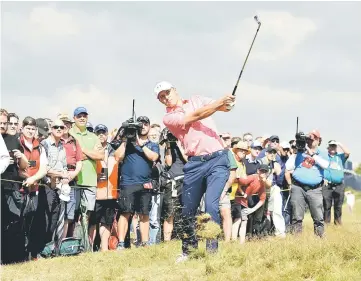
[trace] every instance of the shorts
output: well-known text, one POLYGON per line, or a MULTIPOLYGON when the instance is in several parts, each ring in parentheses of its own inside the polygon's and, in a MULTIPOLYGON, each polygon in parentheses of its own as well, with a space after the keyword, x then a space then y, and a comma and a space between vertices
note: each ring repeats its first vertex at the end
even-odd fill
MULTIPOLYGON (((66 201, 65 210, 65 219, 72 220, 74 219, 75 215, 75 211, 78 201, 80 204, 80 200, 77 201, 76 196, 78 192, 76 192, 74 187, 73 186, 70 190, 70 194, 69 195, 70 199, 67 203, 66 201)), ((70 184, 68 185, 72 185, 74 184, 70 184)))
POLYGON ((152 196, 151 190, 145 189, 142 184, 134 184, 136 185, 120 186, 120 196, 118 201, 120 213, 132 213, 137 212, 137 214, 145 215, 149 215, 151 207, 151 194, 152 196))
POLYGON ((80 196, 78 196, 77 200, 79 201, 76 203, 85 206, 87 211, 94 211, 95 207, 96 197, 96 187, 84 186, 79 185, 80 191, 80 196))
POLYGON ((219 200, 219 205, 220 209, 227 208, 231 209, 231 202, 230 200, 229 193, 226 193, 226 194, 222 200, 220 202, 219 200))
POLYGON ((243 222, 244 221, 247 221, 248 219, 246 212, 245 214, 245 209, 247 209, 247 208, 240 204, 236 203, 235 202, 232 206, 232 218, 235 219, 241 218, 243 222))
MULTIPOLYGON (((115 199, 110 199, 112 200, 97 200, 95 206, 95 212, 92 212, 90 216, 89 223, 91 225, 95 225, 101 223, 101 224, 111 226, 113 223, 118 208, 119 210, 119 205, 115 199)), ((118 219, 118 215, 116 219, 118 219)))
POLYGON ((172 196, 172 183, 170 182, 165 186, 164 191, 163 203, 162 212, 162 217, 166 219, 167 219, 172 216, 174 216, 174 214, 177 208, 180 208, 180 200, 183 183, 183 179, 181 180, 176 181, 175 189, 177 190, 177 196, 175 197, 172 196))

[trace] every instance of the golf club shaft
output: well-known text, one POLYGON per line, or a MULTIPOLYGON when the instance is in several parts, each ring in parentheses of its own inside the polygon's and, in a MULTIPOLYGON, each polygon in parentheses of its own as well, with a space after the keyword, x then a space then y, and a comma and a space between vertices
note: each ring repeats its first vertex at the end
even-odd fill
POLYGON ((261 22, 257 21, 258 25, 258 27, 254 37, 251 45, 245 60, 239 76, 236 84, 233 91, 232 95, 235 95, 238 85, 244 69, 250 53, 253 46, 254 42, 256 38, 261 25, 261 22))

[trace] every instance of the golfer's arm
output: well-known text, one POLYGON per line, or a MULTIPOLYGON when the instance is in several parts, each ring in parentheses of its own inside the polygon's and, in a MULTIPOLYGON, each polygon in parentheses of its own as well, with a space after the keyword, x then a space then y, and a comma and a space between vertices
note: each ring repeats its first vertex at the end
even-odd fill
POLYGON ((211 103, 196 110, 195 111, 185 115, 184 120, 184 125, 188 125, 192 123, 206 118, 210 116, 220 109, 219 108, 223 105, 218 101, 215 101, 211 103))

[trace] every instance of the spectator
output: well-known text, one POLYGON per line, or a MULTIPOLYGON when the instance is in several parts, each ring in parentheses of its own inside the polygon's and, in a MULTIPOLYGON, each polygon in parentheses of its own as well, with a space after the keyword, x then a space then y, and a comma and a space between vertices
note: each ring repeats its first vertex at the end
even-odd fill
POLYGON ((8 118, 8 125, 7 134, 10 135, 16 135, 18 138, 19 130, 19 117, 14 113, 9 113, 8 118))
POLYGON ((5 143, 1 134, 0 139, 0 174, 2 174, 7 168, 10 163, 10 156, 5 143))
POLYGON ((257 174, 247 176, 243 175, 238 181, 240 185, 236 193, 236 197, 235 201, 234 212, 233 212, 235 220, 234 224, 232 228, 232 239, 236 240, 238 235, 240 238, 240 242, 242 245, 245 241, 247 221, 247 216, 253 213, 259 209, 265 203, 266 195, 266 184, 268 176, 270 170, 268 165, 262 164, 257 168, 257 174), (249 203, 250 200, 254 194, 257 194, 260 200, 250 208, 249 203))
POLYGON ((39 119, 36 119, 37 132, 36 136, 40 142, 46 138, 47 138, 50 133, 49 132, 49 128, 50 128, 48 124, 49 124, 46 120, 42 118, 37 118, 39 119))
POLYGON ((330 163, 329 168, 325 169, 324 174, 325 183, 323 187, 323 195, 324 213, 324 217, 325 223, 330 223, 331 219, 331 208, 334 204, 334 224, 341 225, 342 223, 341 219, 342 215, 342 206, 344 199, 345 187, 343 183, 344 177, 344 169, 345 163, 349 157, 350 153, 348 149, 343 145, 335 140, 331 140, 328 144, 328 159, 330 163), (342 149, 343 153, 338 153, 337 147, 339 146, 342 149))
POLYGON ((97 176, 96 169, 96 160, 104 160, 104 150, 98 137, 93 133, 87 130, 86 126, 88 119, 88 112, 86 108, 82 107, 79 107, 74 110, 74 126, 69 130, 69 134, 74 137, 79 144, 83 153, 83 163, 82 168, 77 177, 77 184, 81 189, 79 198, 82 211, 82 216, 86 216, 88 221, 90 215, 94 210, 95 206, 96 196, 97 176))

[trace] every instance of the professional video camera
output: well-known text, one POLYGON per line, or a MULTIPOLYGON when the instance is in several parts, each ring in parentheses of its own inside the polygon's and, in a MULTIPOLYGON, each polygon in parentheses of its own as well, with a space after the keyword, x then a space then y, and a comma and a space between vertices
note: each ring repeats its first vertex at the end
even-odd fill
POLYGON ((306 150, 307 138, 307 137, 303 132, 299 132, 295 134, 296 142, 296 147, 298 151, 302 151, 301 152, 306 150))
POLYGON ((166 142, 176 142, 178 139, 171 133, 167 127, 165 127, 162 131, 160 135, 159 144, 159 145, 163 145, 166 142))
POLYGON ((135 113, 134 109, 135 105, 135 101, 133 98, 133 100, 132 118, 128 119, 127 121, 123 122, 121 127, 118 130, 113 140, 110 144, 115 150, 118 149, 122 142, 122 139, 125 138, 127 139, 127 142, 131 142, 131 143, 135 144, 136 140, 136 136, 140 133, 144 125, 140 122, 135 121, 135 113))

